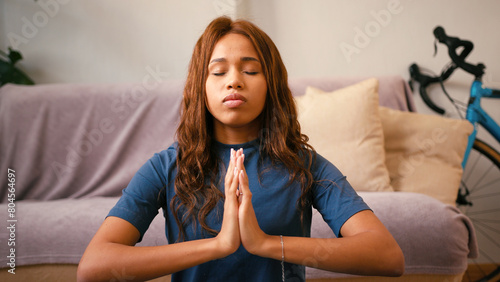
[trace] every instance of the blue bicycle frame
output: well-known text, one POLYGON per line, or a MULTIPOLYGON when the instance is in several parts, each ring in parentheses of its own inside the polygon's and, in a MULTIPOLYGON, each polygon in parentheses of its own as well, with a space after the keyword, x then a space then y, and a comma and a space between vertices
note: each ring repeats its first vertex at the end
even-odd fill
POLYGON ((472 85, 470 91, 470 97, 469 104, 467 108, 466 119, 472 123, 474 127, 473 131, 469 137, 468 141, 468 145, 463 159, 462 166, 464 168, 476 137, 477 133, 477 124, 479 124, 485 128, 499 143, 500 141, 500 127, 482 108, 480 104, 482 98, 500 98, 500 95, 493 93, 499 90, 494 90, 490 88, 483 88, 483 83, 479 80, 475 80, 472 85))

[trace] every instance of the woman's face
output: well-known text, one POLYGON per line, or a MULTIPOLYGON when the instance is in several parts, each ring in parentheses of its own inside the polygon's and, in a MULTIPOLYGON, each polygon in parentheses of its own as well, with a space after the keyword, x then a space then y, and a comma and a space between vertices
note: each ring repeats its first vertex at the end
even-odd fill
POLYGON ((214 118, 215 137, 222 142, 227 140, 220 140, 220 134, 228 133, 228 131, 244 133, 246 132, 247 136, 257 136, 261 125, 259 118, 258 118, 264 107, 266 99, 267 89, 266 79, 263 73, 261 63, 258 58, 258 54, 249 39, 242 35, 238 34, 229 34, 222 37, 216 44, 210 59, 208 70, 208 76, 206 82, 207 108, 214 118))

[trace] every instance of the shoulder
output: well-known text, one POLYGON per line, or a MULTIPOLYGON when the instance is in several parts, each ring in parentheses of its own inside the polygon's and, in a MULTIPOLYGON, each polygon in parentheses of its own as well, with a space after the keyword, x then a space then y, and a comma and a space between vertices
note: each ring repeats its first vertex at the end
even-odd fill
POLYGON ((173 143, 170 147, 166 149, 156 153, 146 161, 138 171, 137 170, 136 177, 145 179, 153 183, 161 183, 162 187, 175 173, 176 169, 177 143, 173 143))
POLYGON ((312 160, 311 167, 311 172, 315 180, 327 179, 335 181, 344 177, 340 170, 331 162, 316 151, 310 151, 312 160))
POLYGON ((155 166, 161 166, 167 168, 172 166, 173 164, 175 167, 176 157, 177 159, 178 146, 177 142, 176 142, 166 149, 156 153, 149 159, 148 163, 150 163, 155 166))
POLYGON ((178 150, 178 143, 176 142, 174 143, 166 149, 159 152, 155 153, 155 157, 156 156, 163 160, 167 160, 176 159, 178 150))

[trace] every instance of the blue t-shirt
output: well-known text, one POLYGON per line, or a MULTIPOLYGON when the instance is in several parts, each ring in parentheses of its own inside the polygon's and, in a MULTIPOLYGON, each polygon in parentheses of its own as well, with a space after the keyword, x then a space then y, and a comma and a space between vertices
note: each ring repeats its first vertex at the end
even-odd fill
MULTIPOLYGON (((260 158, 259 145, 257 141, 236 145, 215 144, 215 149, 222 162, 218 188, 223 192, 225 171, 229 162, 231 148, 237 150, 242 147, 245 155, 245 167, 252 195, 252 202, 259 225, 266 234, 273 235, 310 237, 312 209, 305 210, 303 224, 300 219, 301 213, 297 208, 297 201, 301 194, 300 184, 296 182, 290 183, 288 171, 282 166, 271 165, 271 160, 267 157, 260 158)), ((179 231, 174 217, 169 207, 170 201, 175 193, 174 184, 177 169, 176 164, 177 147, 175 143, 166 150, 156 154, 141 167, 129 184, 123 191, 123 195, 108 215, 121 218, 129 222, 138 229, 142 237, 159 210, 163 206, 166 236, 169 243, 176 243, 179 231)), ((315 180, 323 180, 313 186, 312 199, 313 207, 317 209, 334 232, 337 237, 342 226, 351 216, 358 212, 369 208, 353 189, 346 179, 336 167, 317 153, 311 171, 315 180)), ((252 255, 241 246, 236 252, 224 258, 211 261, 173 274, 172 281, 281 281, 282 272, 281 261, 252 255)), ((223 200, 208 214, 206 222, 213 229, 220 230, 223 212, 223 200)), ((293 281, 305 281, 305 266, 285 263, 285 273, 287 280, 294 277, 293 281)), ((185 227, 185 241, 211 237, 198 223, 194 229, 191 223, 185 227)))

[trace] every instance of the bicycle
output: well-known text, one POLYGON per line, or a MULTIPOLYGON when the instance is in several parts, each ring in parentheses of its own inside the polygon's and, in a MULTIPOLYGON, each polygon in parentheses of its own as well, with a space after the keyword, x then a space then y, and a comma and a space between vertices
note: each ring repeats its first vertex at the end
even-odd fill
MULTIPOLYGON (((432 84, 439 83, 442 90, 448 99, 454 106, 458 114, 463 118, 462 110, 466 112, 465 118, 473 124, 474 129, 468 140, 468 145, 462 162, 463 174, 457 197, 456 203, 460 210, 472 220, 478 238, 479 256, 477 260, 472 260, 474 268, 470 266, 464 278, 473 279, 471 272, 475 271, 482 277, 477 281, 491 281, 500 275, 500 210, 499 206, 500 194, 500 153, 487 143, 477 138, 477 132, 478 126, 483 126, 500 144, 500 127, 487 113, 481 106, 481 98, 500 98, 500 90, 483 87, 482 78, 484 74, 485 65, 481 63, 475 65, 464 61, 473 49, 473 43, 470 41, 448 36, 443 28, 438 26, 433 31, 437 41, 446 45, 451 62, 442 69, 440 76, 432 76, 423 73, 417 64, 412 64, 409 69, 410 73, 410 85, 413 86, 412 82, 417 81, 420 86, 419 92, 425 104, 431 109, 439 114, 443 115, 447 112, 432 101, 427 92, 427 87, 432 84), (475 76, 470 89, 469 100, 466 104, 452 98, 447 92, 443 82, 450 77, 457 68, 475 76), (497 202, 493 197, 498 197, 497 202), (460 54, 456 51, 461 49, 460 54)), ((435 50, 437 53, 437 46, 435 42, 435 50)))

